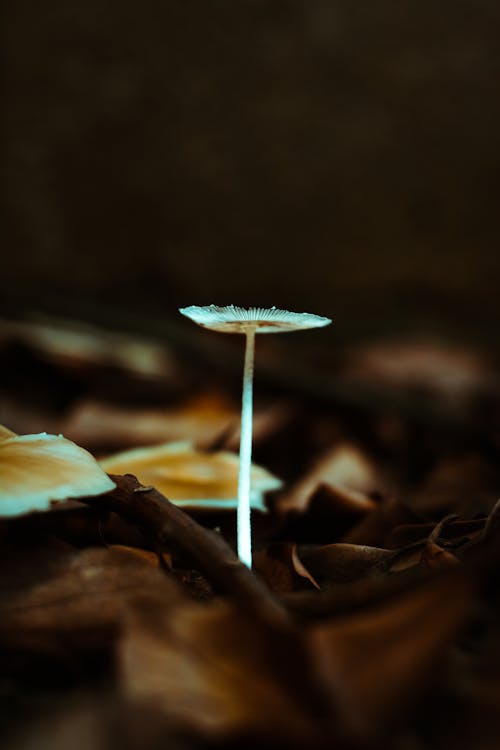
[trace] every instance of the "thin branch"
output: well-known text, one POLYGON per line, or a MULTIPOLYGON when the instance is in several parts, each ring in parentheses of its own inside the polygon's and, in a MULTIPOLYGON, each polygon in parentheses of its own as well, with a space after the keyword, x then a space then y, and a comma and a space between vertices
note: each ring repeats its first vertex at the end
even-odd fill
POLYGON ((240 562, 231 548, 221 536, 201 526, 184 512, 169 501, 154 488, 143 487, 133 475, 120 476, 110 475, 117 486, 111 493, 94 498, 83 498, 79 500, 95 507, 105 507, 139 526, 157 542, 185 555, 197 569, 204 573, 218 590, 228 594, 246 610, 260 617, 268 623, 277 627, 289 627, 294 622, 283 605, 276 599, 272 593, 251 571, 247 566, 240 562))

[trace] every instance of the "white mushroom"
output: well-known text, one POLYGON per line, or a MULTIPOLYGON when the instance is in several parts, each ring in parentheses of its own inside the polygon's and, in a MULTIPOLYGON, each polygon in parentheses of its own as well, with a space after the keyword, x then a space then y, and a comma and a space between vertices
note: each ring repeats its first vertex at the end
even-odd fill
POLYGON ((180 312, 202 327, 221 332, 245 334, 246 338, 243 383, 238 491, 237 524, 237 541, 239 558, 250 568, 252 563, 250 512, 250 478, 252 443, 253 381, 255 338, 255 333, 267 333, 288 332, 326 326, 332 322, 329 318, 307 313, 296 313, 274 308, 243 308, 232 305, 224 307, 212 305, 206 307, 192 306, 180 309, 180 312))
POLYGON ((61 435, 51 435, 44 433, 19 436, 0 425, 0 516, 16 516, 35 511, 48 510, 52 501, 64 500, 70 498, 100 495, 113 489, 116 485, 99 466, 90 453, 61 435))

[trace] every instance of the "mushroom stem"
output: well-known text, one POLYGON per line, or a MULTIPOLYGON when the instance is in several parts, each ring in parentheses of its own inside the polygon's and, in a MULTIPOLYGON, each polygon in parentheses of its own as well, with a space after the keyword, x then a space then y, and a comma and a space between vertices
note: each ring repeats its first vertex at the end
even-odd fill
POLYGON ((253 401, 253 383, 255 336, 255 327, 251 326, 246 329, 246 340, 243 381, 239 464, 238 489, 237 526, 237 549, 240 560, 250 568, 252 567, 250 509, 250 489, 252 442, 253 401))

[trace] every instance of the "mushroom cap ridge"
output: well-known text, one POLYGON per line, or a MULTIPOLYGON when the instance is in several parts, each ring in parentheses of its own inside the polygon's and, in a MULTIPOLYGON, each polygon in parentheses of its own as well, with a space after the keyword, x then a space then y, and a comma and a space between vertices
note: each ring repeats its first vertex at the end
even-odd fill
POLYGON ((179 311, 199 325, 208 329, 228 333, 245 333, 250 329, 254 329, 256 333, 269 333, 288 332, 326 326, 332 323, 331 319, 310 313, 296 313, 274 307, 268 308, 255 307, 245 308, 232 305, 226 306, 193 306, 179 309, 179 311))

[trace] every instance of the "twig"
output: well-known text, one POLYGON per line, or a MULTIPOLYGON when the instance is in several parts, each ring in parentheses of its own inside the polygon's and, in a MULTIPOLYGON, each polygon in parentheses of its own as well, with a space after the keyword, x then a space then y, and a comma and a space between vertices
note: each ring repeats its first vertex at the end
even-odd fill
POLYGON ((217 589, 232 596, 243 607, 275 627, 290 627, 293 621, 291 617, 266 586, 242 563, 224 539, 213 532, 204 528, 168 500, 154 488, 143 488, 133 475, 110 475, 117 486, 112 492, 98 497, 80 499, 92 506, 105 507, 139 526, 156 541, 184 554, 201 572, 205 573, 217 589))

